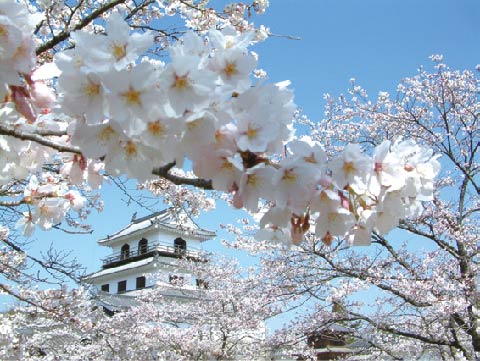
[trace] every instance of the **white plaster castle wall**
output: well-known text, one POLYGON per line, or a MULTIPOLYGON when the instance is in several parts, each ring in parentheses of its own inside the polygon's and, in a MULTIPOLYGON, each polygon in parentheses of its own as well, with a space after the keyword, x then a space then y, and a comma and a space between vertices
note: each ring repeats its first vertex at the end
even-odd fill
POLYGON ((146 276, 146 287, 150 287, 156 285, 158 282, 163 283, 170 283, 170 276, 178 276, 183 277, 185 286, 191 288, 191 286, 196 286, 196 278, 177 267, 177 259, 164 257, 158 257, 158 263, 156 268, 151 263, 148 268, 142 267, 141 271, 137 267, 125 270, 120 273, 117 271, 121 267, 112 268, 112 273, 103 276, 95 280, 94 284, 100 289, 102 285, 109 284, 109 293, 116 294, 118 289, 118 282, 126 280, 127 284, 126 291, 131 291, 136 289, 136 278, 142 276, 146 276))
MULTIPOLYGON (((118 282, 122 281, 126 281, 126 292, 136 290, 136 281, 137 277, 146 276, 146 287, 151 287, 161 283, 168 288, 170 281, 170 276, 176 276, 183 277, 183 288, 188 289, 196 289, 196 278, 186 272, 186 270, 179 269, 178 264, 179 259, 172 257, 165 257, 158 255, 153 260, 149 257, 140 260, 133 258, 115 267, 103 269, 93 274, 89 282, 93 284, 100 290, 102 285, 109 284, 109 293, 114 294, 118 293, 118 282)), ((106 257, 112 256, 119 257, 123 246, 128 243, 130 251, 130 255, 136 255, 139 241, 143 238, 148 239, 148 247, 155 244, 171 247, 169 251, 173 252, 174 242, 175 238, 181 238, 186 241, 186 251, 201 251, 202 247, 203 236, 199 236, 184 234, 180 229, 178 232, 169 230, 157 225, 149 229, 150 224, 145 224, 146 220, 138 224, 134 224, 117 233, 111 238, 107 237, 105 240, 107 244, 100 244, 111 248, 112 253, 106 257)))
POLYGON ((198 239, 194 239, 190 237, 176 233, 170 232, 166 232, 162 230, 155 229, 151 229, 151 230, 136 236, 129 237, 124 240, 116 242, 112 247, 112 253, 120 253, 122 245, 129 244, 131 252, 138 249, 138 242, 143 238, 147 239, 149 245, 156 243, 173 247, 174 245, 174 240, 179 237, 185 240, 187 244, 187 249, 201 250, 201 243, 198 239))

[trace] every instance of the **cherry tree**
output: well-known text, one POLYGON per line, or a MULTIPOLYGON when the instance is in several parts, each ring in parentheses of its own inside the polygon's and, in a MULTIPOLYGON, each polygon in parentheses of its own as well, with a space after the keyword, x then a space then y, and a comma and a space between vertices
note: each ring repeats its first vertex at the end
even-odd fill
MULTIPOLYGON (((317 236, 327 238, 350 232, 354 243, 365 242, 352 228, 363 217, 356 207, 346 207, 347 200, 374 213, 381 206, 386 194, 409 206, 405 216, 414 215, 420 201, 428 200, 433 178, 438 170, 438 163, 430 151, 410 142, 382 146, 381 157, 390 157, 398 165, 391 170, 392 175, 400 174, 395 185, 396 198, 386 184, 371 181, 376 178, 373 158, 362 153, 358 145, 352 144, 329 164, 318 143, 295 139, 293 128, 293 93, 287 89, 288 82, 269 84, 264 81, 253 81, 258 57, 247 48, 268 36, 266 28, 255 28, 243 18, 247 11, 263 12, 268 2, 255 1, 249 6, 241 4, 231 5, 221 13, 212 12, 203 2, 170 1, 163 3, 99 3, 95 11, 81 6, 61 8, 52 4, 31 4, 28 9, 13 1, 2 3, 4 53, 2 127, 4 196, 15 199, 4 203, 25 208, 17 223, 28 236, 37 226, 48 230, 66 220, 69 225, 76 226, 74 212, 82 219, 89 208, 100 207, 98 197, 91 196, 91 191, 101 187, 105 175, 125 175, 142 183, 159 177, 178 184, 222 191, 233 195, 233 205, 257 212, 260 199, 274 204, 261 223, 264 230, 260 237, 281 237, 299 244, 310 220, 317 222, 317 236), (186 25, 191 29, 182 34, 168 33, 157 28, 162 17, 177 13, 187 18, 186 25), (174 173, 182 170, 185 158, 192 162, 193 178, 174 173), (274 157, 290 142, 291 156, 280 161, 274 157), (168 48, 170 63, 164 63, 158 56, 161 46, 168 48), (419 172, 416 167, 432 168, 432 172, 419 172)), ((384 230, 392 229, 398 222, 394 218, 384 230)))
MULTIPOLYGON (((16 335, 9 342, 9 351, 3 356, 21 355, 26 358, 51 357, 72 359, 79 357, 94 359, 122 360, 129 359, 156 360, 170 359, 181 360, 230 359, 235 357, 250 359, 271 354, 267 337, 265 321, 283 311, 287 305, 287 299, 282 299, 276 290, 264 282, 264 276, 253 269, 243 269, 232 259, 217 259, 214 264, 210 261, 197 262, 181 260, 179 264, 185 278, 179 278, 171 284, 159 281, 155 288, 145 289, 134 298, 130 297, 130 308, 108 315, 99 309, 95 310, 96 300, 89 300, 78 295, 73 307, 66 307, 73 311, 68 322, 45 313, 24 309, 20 312, 14 312, 5 317, 5 325, 16 325, 16 335), (198 286, 190 286, 192 277, 199 280, 198 286), (21 334, 28 331, 33 335, 21 334)), ((100 294, 99 298, 108 303, 108 295, 100 294)))
POLYGON ((53 252, 45 261, 28 255, 19 235, 31 236, 37 228, 89 232, 86 220, 90 211, 102 208, 101 189, 107 177, 125 176, 174 203, 187 204, 193 213, 213 205, 205 191, 217 191, 231 201, 232 206, 261 214, 257 240, 299 246, 312 226, 317 239, 329 245, 336 237, 345 238, 353 245, 369 244, 372 233, 381 237, 407 219, 422 217, 423 202, 433 200, 433 182, 440 168, 438 158, 422 139, 405 132, 409 139, 390 139, 389 133, 370 151, 359 146, 360 135, 347 128, 349 145, 331 155, 326 132, 313 138, 298 138, 294 131, 296 109, 288 81, 272 84, 264 79, 264 72, 256 68, 258 55, 249 50, 250 45, 268 38, 269 29, 251 23, 252 15, 264 13, 269 1, 254 0, 251 4, 233 3, 216 12, 206 1, 180 0, 156 1, 25 1, 3 0, 0 4, 0 73, 2 102, 0 108, 0 185, 1 193, 2 277, 1 290, 32 306, 37 304, 47 312, 56 312, 56 297, 70 299, 68 292, 54 297, 51 304, 29 286, 39 280, 28 268, 32 263, 55 275, 75 278, 76 265, 66 262, 63 255, 53 252), (175 15, 184 25, 173 29, 169 24, 175 15))
MULTIPOLYGON (((374 148, 376 186, 388 187, 392 192, 385 195, 383 206, 374 216, 367 207, 362 212, 365 216, 357 225, 356 231, 361 232, 376 218, 377 227, 371 235, 372 246, 367 249, 348 247, 349 237, 321 240, 312 233, 299 248, 274 253, 264 259, 264 266, 271 270, 271 280, 286 292, 303 296, 308 305, 305 315, 278 332, 278 340, 293 342, 337 323, 351 326, 353 336, 366 348, 356 350, 372 356, 399 359, 427 356, 437 359, 476 359, 480 356, 478 278, 478 239, 480 200, 478 151, 480 146, 479 115, 479 81, 478 72, 450 70, 439 56, 433 56, 433 70, 422 68, 416 76, 402 80, 393 96, 381 91, 376 99, 369 98, 366 91, 353 82, 349 96, 334 97, 327 94, 326 119, 319 124, 304 120, 314 138, 326 145, 326 152, 334 158, 339 150, 355 140, 364 148, 374 148), (383 227, 389 227, 394 218, 401 219, 405 214, 405 206, 398 201, 396 188, 401 176, 395 169, 399 164, 383 151, 386 141, 401 153, 402 137, 427 145, 439 155, 443 170, 433 189, 423 189, 422 193, 429 198, 433 192, 433 201, 416 206, 415 217, 400 221, 399 230, 387 235, 383 227)), ((430 174, 435 171, 431 168, 420 166, 414 171, 430 174)), ((351 157, 362 157, 356 153, 351 157)))

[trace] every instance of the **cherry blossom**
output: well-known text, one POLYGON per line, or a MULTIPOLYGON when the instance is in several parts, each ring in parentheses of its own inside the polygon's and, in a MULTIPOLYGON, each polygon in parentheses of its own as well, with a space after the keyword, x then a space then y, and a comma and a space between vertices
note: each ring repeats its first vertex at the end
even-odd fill
MULTIPOLYGON (((61 174, 78 186, 91 180, 94 189, 101 185, 102 171, 115 175, 126 175, 141 182, 152 178, 171 164, 182 167, 186 157, 193 162, 193 171, 215 189, 234 194, 234 205, 255 211, 259 201, 267 201, 289 210, 291 217, 286 226, 273 225, 278 228, 287 227, 297 244, 308 228, 307 219, 317 224, 318 231, 336 237, 379 228, 361 218, 366 211, 373 212, 369 219, 384 222, 380 227, 387 231, 403 217, 396 217, 382 201, 400 200, 406 216, 417 216, 421 210, 421 202, 431 200, 434 178, 440 167, 432 152, 412 142, 385 143, 373 156, 366 155, 358 144, 350 144, 328 162, 320 144, 307 138, 295 140, 292 116, 295 110, 292 93, 288 88, 289 81, 276 84, 252 83, 250 76, 256 66, 256 56, 247 49, 258 40, 251 27, 225 26, 222 30, 202 29, 205 34, 189 31, 169 49, 170 62, 166 64, 142 56, 153 45, 153 31, 133 31, 121 12, 113 11, 95 34, 80 28, 69 34, 76 47, 59 53, 54 58, 55 66, 45 66, 36 73, 34 81, 25 68, 26 85, 10 88, 15 111, 4 113, 11 123, 22 123, 22 130, 34 133, 44 110, 54 120, 51 124, 65 124, 53 133, 65 128, 70 136, 49 139, 40 152, 33 152, 34 142, 23 148, 20 175, 27 178, 28 172, 39 171, 42 164, 54 156, 55 147, 49 148, 51 143, 70 150, 73 155, 63 157, 65 164, 59 167, 61 174), (342 205, 327 212, 316 204, 317 192, 338 192, 342 205), (279 162, 270 157, 287 149, 289 157, 279 162), (58 100, 46 85, 48 81, 59 94, 58 100), (389 195, 392 191, 399 192, 400 198, 389 195), (56 85, 49 77, 58 78, 56 85), (90 164, 99 164, 94 171, 90 164)), ((30 23, 27 14, 8 20, 20 22, 15 28, 24 38, 30 23)), ((240 6, 229 8, 233 17, 240 15, 247 8, 240 6)), ((262 13, 266 4, 254 3, 253 8, 262 13)), ((172 3, 170 9, 181 9, 191 14, 180 4, 172 3)), ((49 214, 56 223, 60 216, 44 211, 42 218, 49 214)), ((9 152, 10 143, 3 146, 5 152, 9 152)))
MULTIPOLYGON (((94 190, 100 189, 106 176, 125 176, 138 180, 140 186, 196 213, 214 207, 213 192, 237 207, 244 207, 261 221, 247 231, 257 237, 247 245, 257 252, 274 244, 275 253, 260 260, 266 272, 232 284, 243 286, 223 292, 245 312, 231 324, 218 315, 216 326, 258 327, 257 313, 266 317, 275 312, 269 306, 286 295, 312 308, 273 339, 298 344, 310 333, 338 322, 348 322, 355 338, 365 343, 374 357, 419 357, 431 351, 436 358, 478 358, 477 276, 478 204, 478 77, 469 71, 452 71, 435 56, 433 73, 422 68, 417 76, 402 80, 396 97, 381 91, 376 100, 366 100, 367 92, 352 81, 351 98, 327 96, 326 120, 318 124, 298 117, 289 81, 270 84, 263 70, 255 69, 259 57, 250 51, 252 45, 269 37, 269 28, 252 24, 250 14, 264 12, 269 1, 230 4, 217 12, 205 1, 176 0, 149 2, 64 4, 48 1, 21 3, 10 0, 0 3, 0 77, 3 103, 0 108, 0 179, 5 222, 0 231, 4 247, 0 253, 3 274, 16 285, 1 284, 1 290, 40 310, 43 317, 69 325, 62 330, 110 336, 93 338, 100 343, 65 350, 64 358, 83 351, 92 358, 111 358, 104 340, 112 340, 123 358, 145 358, 146 353, 135 354, 118 332, 126 329, 139 336, 136 350, 158 350, 159 358, 173 357, 172 342, 196 338, 206 327, 205 317, 192 329, 153 327, 149 315, 165 315, 146 299, 142 307, 114 318, 115 329, 97 313, 83 291, 41 290, 30 287, 43 279, 29 271, 26 262, 53 273, 52 265, 31 257, 15 239, 16 228, 25 235, 32 235, 36 226, 46 229, 68 226, 85 229, 72 218, 82 219, 102 203, 94 190), (311 138, 294 135, 294 120, 311 127, 311 138), (389 233, 397 227, 408 242, 405 247, 388 239, 389 233), (176 16, 191 32, 168 27, 167 16, 176 16), (275 286, 254 294, 249 288, 261 280, 275 286), (421 254, 410 252, 410 245, 428 243, 430 248, 421 254), (371 304, 361 292, 381 290, 371 304), (349 246, 373 244, 364 250, 349 246), (143 322, 131 324, 139 316, 143 322)), ((24 312, 1 315, 7 347, 2 358, 18 358, 17 350, 30 350, 42 340, 17 338, 15 330, 28 322, 24 312)), ((227 351, 212 339, 204 343, 189 342, 183 350, 185 356, 231 357, 227 351)), ((234 343, 251 359, 262 347, 234 343)), ((196 310, 184 306, 185 312, 197 317, 196 310)), ((226 301, 212 291, 212 301, 226 301)))

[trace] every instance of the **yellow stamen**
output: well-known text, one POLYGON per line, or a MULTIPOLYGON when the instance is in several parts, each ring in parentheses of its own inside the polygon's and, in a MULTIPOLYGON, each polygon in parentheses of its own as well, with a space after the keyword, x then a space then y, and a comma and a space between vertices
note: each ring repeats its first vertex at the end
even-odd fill
POLYGON ((237 66, 236 63, 232 62, 227 62, 225 67, 224 70, 225 75, 226 73, 227 78, 229 78, 233 75, 237 74, 238 72, 237 66))
POLYGON ((125 98, 126 102, 131 105, 139 105, 141 104, 141 100, 140 98, 141 94, 142 93, 130 87, 128 91, 121 94, 121 96, 125 98))
POLYGON ((200 118, 190 122, 187 122, 187 126, 190 131, 192 131, 200 125, 202 118, 200 118))
POLYGON ((321 203, 329 201, 330 199, 327 194, 326 192, 322 191, 320 194, 320 202, 323 202, 321 203))
POLYGON ((257 130, 253 128, 250 128, 250 125, 249 127, 246 134, 249 139, 251 139, 255 137, 256 137, 257 133, 257 130))
POLYGON ((251 174, 247 176, 247 184, 253 186, 255 186, 258 180, 258 178, 256 174, 251 174))
POLYGON ((49 216, 51 212, 48 206, 44 205, 43 205, 39 207, 40 209, 40 213, 45 216, 49 216))
POLYGON ((15 60, 18 60, 27 56, 27 50, 25 46, 25 45, 21 44, 23 45, 21 45, 17 47, 15 52, 13 56, 14 61, 15 60))
POLYGON ((225 157, 223 160, 223 162, 221 168, 226 170, 230 170, 229 171, 233 169, 233 164, 229 162, 225 157))
POLYGON ((297 176, 293 171, 292 169, 288 169, 284 171, 284 176, 283 174, 282 180, 289 182, 295 182, 297 178, 297 176))
POLYGON ((190 86, 188 77, 187 75, 181 76, 175 75, 175 82, 173 86, 175 88, 180 91, 181 91, 189 87, 190 86))
POLYGON ((343 169, 344 173, 349 174, 354 173, 356 170, 355 166, 353 162, 345 162, 343 166, 343 169))
POLYGON ((218 129, 215 133, 215 138, 216 142, 220 142, 224 137, 224 134, 219 130, 218 129))
POLYGON ((112 53, 114 57, 117 61, 121 59, 126 56, 126 45, 122 45, 114 44, 112 47, 112 53))
POLYGON ((8 33, 7 27, 6 27, 2 25, 0 25, 0 36, 3 37, 7 37, 8 33))
POLYGON ((125 146, 124 148, 127 155, 129 157, 135 156, 137 153, 137 146, 132 141, 128 141, 125 146))
POLYGON ((99 95, 100 91, 100 84, 94 83, 89 81, 87 85, 85 86, 84 90, 85 94, 89 97, 93 97, 94 96, 99 95))
POLYGON ((308 157, 304 157, 304 161, 308 163, 311 163, 316 164, 317 162, 315 158, 313 153, 311 153, 308 157))
POLYGON ((114 134, 116 133, 114 129, 109 125, 108 125, 98 133, 97 137, 100 141, 105 142, 109 141, 114 134))
POLYGON ((165 133, 165 127, 159 122, 161 121, 157 121, 155 122, 149 122, 147 128, 150 133, 156 136, 157 136, 161 135, 165 133))

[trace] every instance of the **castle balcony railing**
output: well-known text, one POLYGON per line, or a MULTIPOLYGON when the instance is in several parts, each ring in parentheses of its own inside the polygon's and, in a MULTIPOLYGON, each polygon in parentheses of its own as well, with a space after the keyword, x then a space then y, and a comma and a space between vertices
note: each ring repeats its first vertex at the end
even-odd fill
POLYGON ((140 247, 137 249, 129 250, 128 252, 124 251, 116 252, 102 259, 104 269, 115 267, 135 261, 158 255, 158 256, 176 258, 185 258, 193 260, 201 260, 205 254, 202 250, 190 248, 190 250, 180 246, 167 245, 160 243, 154 243, 144 247, 140 247))

